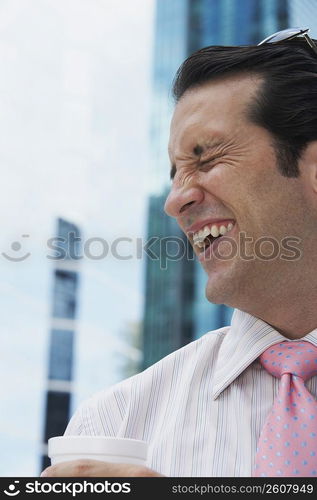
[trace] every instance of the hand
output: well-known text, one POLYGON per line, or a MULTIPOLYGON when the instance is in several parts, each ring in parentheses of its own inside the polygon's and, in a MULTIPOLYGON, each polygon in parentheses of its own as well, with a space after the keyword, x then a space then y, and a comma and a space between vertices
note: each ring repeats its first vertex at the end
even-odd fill
POLYGON ((164 477, 155 471, 144 466, 130 464, 106 462, 93 460, 82 460, 66 461, 48 467, 41 473, 41 477, 164 477))

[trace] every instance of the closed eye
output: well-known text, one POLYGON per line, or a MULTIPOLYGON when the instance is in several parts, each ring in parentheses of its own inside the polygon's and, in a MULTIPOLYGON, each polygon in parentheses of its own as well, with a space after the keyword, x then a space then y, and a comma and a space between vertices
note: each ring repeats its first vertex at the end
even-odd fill
POLYGON ((211 159, 209 159, 205 161, 200 162, 199 166, 199 170, 206 171, 215 166, 218 161, 219 161, 220 157, 215 157, 211 159))
MULTIPOLYGON (((216 162, 221 158, 219 157, 214 157, 214 158, 199 162, 198 169, 203 171, 207 171, 214 166, 215 166, 216 162)), ((170 179, 173 180, 176 174, 176 166, 174 165, 172 165, 170 171, 170 179)))
POLYGON ((173 180, 175 176, 176 172, 176 166, 174 165, 172 165, 170 171, 170 179, 173 180))

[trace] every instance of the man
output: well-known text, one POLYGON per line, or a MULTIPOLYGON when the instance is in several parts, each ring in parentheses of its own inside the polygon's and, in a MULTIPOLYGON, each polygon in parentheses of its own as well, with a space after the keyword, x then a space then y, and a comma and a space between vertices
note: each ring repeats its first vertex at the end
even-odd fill
MULTIPOLYGON (((294 29, 282 32, 259 46, 237 47, 207 47, 191 55, 179 69, 174 85, 176 104, 171 124, 169 147, 172 185, 165 207, 166 213, 175 218, 192 243, 196 254, 207 274, 206 296, 212 303, 223 303, 235 308, 231 325, 209 333, 171 354, 148 369, 83 403, 67 427, 66 434, 105 435, 143 439, 149 443, 148 468, 88 461, 71 462, 50 467, 44 473, 49 476, 241 476, 262 475, 317 476, 317 420, 316 416, 317 368, 306 384, 286 368, 282 381, 266 369, 262 353, 275 352, 272 346, 282 346, 275 355, 291 358, 294 351, 281 351, 308 345, 313 357, 304 361, 313 365, 317 340, 317 275, 317 52, 306 32, 294 29), (282 402, 279 390, 289 383, 285 397, 305 397, 308 407, 295 402, 288 404, 307 414, 308 424, 302 422, 288 405, 275 414, 274 405, 282 402), (309 443, 295 431, 287 441, 274 426, 282 424, 286 432, 290 432, 286 413, 291 413, 295 425, 311 437, 309 443), (264 449, 266 442, 274 457, 270 458, 264 449), (309 344, 285 342, 301 339, 309 344), (272 443, 266 436, 265 431, 272 433, 272 443), (296 389, 298 382, 306 393, 296 389)), ((280 366, 281 362, 270 361, 269 365, 280 366)))

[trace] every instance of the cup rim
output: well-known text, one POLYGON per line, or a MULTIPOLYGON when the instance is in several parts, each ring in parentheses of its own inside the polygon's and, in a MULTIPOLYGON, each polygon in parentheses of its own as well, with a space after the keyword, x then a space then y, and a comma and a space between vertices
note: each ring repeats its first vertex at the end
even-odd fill
POLYGON ((110 455, 132 457, 138 458, 145 460, 147 456, 147 450, 148 446, 146 441, 138 439, 121 437, 76 435, 77 436, 57 436, 53 437, 48 440, 48 457, 51 458, 56 455, 75 454, 83 454, 110 455))

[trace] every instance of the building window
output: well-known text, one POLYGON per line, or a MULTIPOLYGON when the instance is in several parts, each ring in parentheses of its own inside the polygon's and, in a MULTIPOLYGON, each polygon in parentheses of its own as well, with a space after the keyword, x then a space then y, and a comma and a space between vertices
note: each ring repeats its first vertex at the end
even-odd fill
POLYGON ((49 366, 49 379, 62 380, 66 380, 68 381, 72 379, 73 344, 74 332, 70 330, 61 330, 53 329, 51 333, 51 342, 49 366))

